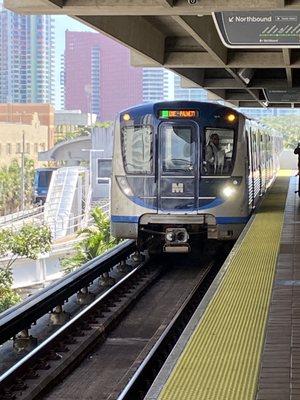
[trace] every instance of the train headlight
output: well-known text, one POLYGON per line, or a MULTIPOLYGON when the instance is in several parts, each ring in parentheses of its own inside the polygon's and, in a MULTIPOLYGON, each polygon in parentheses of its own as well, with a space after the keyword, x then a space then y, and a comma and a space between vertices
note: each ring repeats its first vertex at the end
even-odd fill
POLYGON ((127 113, 123 115, 123 120, 127 122, 128 121, 131 119, 130 115, 127 113))
POLYGON ((236 192, 236 188, 235 188, 231 186, 225 186, 222 191, 223 195, 228 198, 233 196, 236 192))
POLYGON ((228 122, 234 122, 236 119, 236 115, 231 113, 227 115, 226 118, 228 122))
POLYGON ((131 189, 125 176, 118 176, 117 179, 118 184, 122 191, 126 196, 132 197, 133 195, 132 189, 131 189))

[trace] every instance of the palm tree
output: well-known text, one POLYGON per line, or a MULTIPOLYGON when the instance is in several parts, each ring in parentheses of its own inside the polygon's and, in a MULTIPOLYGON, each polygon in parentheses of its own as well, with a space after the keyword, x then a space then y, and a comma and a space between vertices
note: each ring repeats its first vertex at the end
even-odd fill
POLYGON ((92 210, 91 214, 94 221, 92 225, 79 231, 78 235, 83 235, 83 240, 75 246, 76 253, 71 258, 65 259, 61 262, 63 268, 67 273, 77 268, 86 262, 102 254, 110 248, 117 244, 118 242, 110 233, 110 223, 108 218, 99 206, 92 210))

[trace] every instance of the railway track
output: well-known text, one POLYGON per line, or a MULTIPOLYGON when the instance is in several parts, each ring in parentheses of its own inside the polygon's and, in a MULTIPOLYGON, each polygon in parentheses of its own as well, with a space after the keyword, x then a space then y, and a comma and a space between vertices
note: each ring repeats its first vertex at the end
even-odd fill
POLYGON ((32 399, 38 396, 60 376, 60 379, 84 357, 91 351, 92 346, 104 340, 108 333, 132 304, 141 294, 161 273, 161 268, 154 268, 143 262, 112 287, 83 310, 27 355, 0 377, 0 399, 32 399))
POLYGON ((0 314, 0 345, 9 340, 23 330, 30 329, 31 325, 36 323, 37 320, 53 310, 58 306, 62 306, 69 298, 83 289, 89 287, 93 281, 99 278, 102 274, 107 273, 115 266, 119 263, 126 260, 129 255, 133 253, 136 249, 134 241, 125 241, 103 255, 98 257, 82 266, 81 268, 71 273, 28 298, 21 303, 0 314))
POLYGON ((45 398, 50 400, 62 398, 117 399, 142 399, 154 379, 156 374, 167 357, 213 279, 227 254, 219 250, 209 255, 200 255, 201 263, 195 258, 193 268, 184 268, 189 261, 186 256, 181 258, 181 267, 176 268, 178 260, 171 257, 142 264, 135 268, 114 286, 98 298, 0 377, 0 398, 5 400, 45 398), (88 370, 90 358, 95 363, 93 371, 88 370))

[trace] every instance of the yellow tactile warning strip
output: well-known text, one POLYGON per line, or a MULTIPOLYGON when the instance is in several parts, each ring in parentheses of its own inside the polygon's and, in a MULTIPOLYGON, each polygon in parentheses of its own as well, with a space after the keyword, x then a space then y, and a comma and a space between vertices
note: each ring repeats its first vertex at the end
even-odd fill
POLYGON ((289 177, 279 177, 267 195, 253 221, 240 246, 232 257, 231 262, 215 295, 206 310, 201 321, 186 346, 159 397, 160 400, 251 400, 255 398, 261 354, 264 341, 265 329, 281 233, 285 203, 289 180, 289 177))

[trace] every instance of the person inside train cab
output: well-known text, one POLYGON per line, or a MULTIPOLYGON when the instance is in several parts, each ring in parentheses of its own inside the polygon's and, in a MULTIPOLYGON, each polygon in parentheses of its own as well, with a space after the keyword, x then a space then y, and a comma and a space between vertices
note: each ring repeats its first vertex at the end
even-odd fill
POLYGON ((220 147, 220 142, 219 135, 215 133, 213 133, 210 137, 208 144, 206 146, 205 157, 207 172, 208 173, 216 174, 224 172, 223 171, 225 155, 225 151, 220 147))

